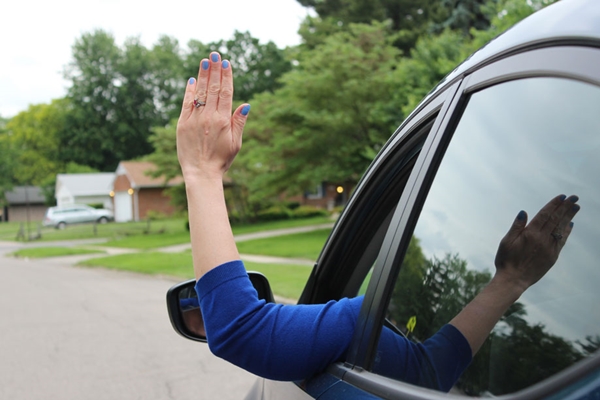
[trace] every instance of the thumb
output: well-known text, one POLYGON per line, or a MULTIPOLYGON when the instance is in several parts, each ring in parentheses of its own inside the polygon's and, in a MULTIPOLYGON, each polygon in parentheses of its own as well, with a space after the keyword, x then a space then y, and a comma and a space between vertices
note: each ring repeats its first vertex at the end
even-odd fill
POLYGON ((503 240, 509 243, 514 241, 520 234, 526 226, 528 217, 525 211, 521 210, 516 217, 511 226, 509 230, 505 236, 503 240))
POLYGON ((242 133, 246 123, 248 114, 250 110, 251 105, 246 103, 239 106, 235 111, 233 115, 231 120, 232 130, 234 137, 241 139, 242 133))

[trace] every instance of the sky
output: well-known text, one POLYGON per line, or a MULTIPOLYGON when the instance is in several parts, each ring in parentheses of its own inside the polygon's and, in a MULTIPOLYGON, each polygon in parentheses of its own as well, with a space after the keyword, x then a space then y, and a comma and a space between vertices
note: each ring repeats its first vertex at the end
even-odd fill
POLYGON ((62 78, 63 67, 71 60, 71 47, 82 34, 100 28, 113 34, 119 47, 127 37, 139 36, 146 47, 151 47, 163 33, 176 38, 183 47, 192 38, 205 43, 222 39, 231 39, 235 30, 248 31, 263 43, 272 41, 280 47, 295 45, 301 41, 297 31, 308 11, 295 0, 257 0, 247 1, 235 0, 191 1, 173 0, 166 1, 140 0, 6 0, 2 6, 2 22, 0 28, 0 117, 7 118, 27 109, 30 104, 48 103, 53 99, 65 96, 69 83, 62 78))

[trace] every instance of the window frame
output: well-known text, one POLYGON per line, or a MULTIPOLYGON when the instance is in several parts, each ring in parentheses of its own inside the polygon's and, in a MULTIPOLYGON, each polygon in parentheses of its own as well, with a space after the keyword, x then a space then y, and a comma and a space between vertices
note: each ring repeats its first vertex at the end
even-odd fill
MULTIPOLYGON (((413 399, 436 399, 446 398, 444 394, 383 377, 370 372, 386 309, 405 253, 431 186, 459 120, 471 95, 476 92, 504 82, 527 78, 542 77, 567 78, 592 84, 600 87, 600 69, 592 67, 600 64, 600 48, 575 44, 568 45, 547 46, 519 53, 483 66, 466 76, 457 78, 454 83, 458 87, 451 101, 447 102, 428 138, 402 195, 395 215, 383 243, 376 268, 378 280, 369 285, 364 303, 347 362, 330 367, 329 371, 351 385, 384 398, 413 399)), ((525 400, 546 398, 562 390, 568 390, 569 386, 600 368, 600 351, 549 378, 523 390, 502 396, 503 399, 525 400)), ((415 123, 423 120, 417 116, 415 123)))

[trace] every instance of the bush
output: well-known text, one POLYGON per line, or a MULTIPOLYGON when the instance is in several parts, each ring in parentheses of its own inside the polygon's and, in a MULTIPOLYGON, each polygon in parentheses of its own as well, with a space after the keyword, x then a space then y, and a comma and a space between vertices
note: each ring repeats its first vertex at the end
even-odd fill
POLYGON ((296 219, 322 216, 328 216, 329 214, 328 210, 318 208, 313 206, 300 206, 294 210, 293 210, 292 214, 292 218, 298 218, 296 219))
POLYGON ((104 209, 104 204, 102 203, 90 203, 92 204, 87 204, 88 206, 93 208, 96 209, 104 209))
POLYGON ((273 206, 264 210, 258 212, 257 217, 259 221, 269 221, 289 219, 292 218, 292 212, 284 206, 278 205, 280 206, 273 206))
POLYGON ((164 213, 158 211, 150 210, 149 210, 146 215, 146 218, 151 220, 154 221, 158 220, 162 220, 170 218, 169 216, 168 216, 164 213))

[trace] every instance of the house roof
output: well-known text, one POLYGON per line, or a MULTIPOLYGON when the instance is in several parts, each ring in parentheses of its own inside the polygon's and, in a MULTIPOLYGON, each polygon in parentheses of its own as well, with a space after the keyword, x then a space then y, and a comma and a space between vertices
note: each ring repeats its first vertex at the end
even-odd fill
POLYGON ((73 196, 83 196, 108 195, 112 188, 113 182, 115 177, 115 173, 78 173, 74 174, 57 174, 57 192, 59 187, 65 186, 73 196))
POLYGON ((116 175, 126 175, 130 182, 132 188, 147 188, 154 187, 175 186, 183 183, 183 178, 180 176, 174 178, 165 183, 164 177, 159 177, 155 178, 146 174, 157 169, 155 164, 148 161, 121 161, 117 169, 116 175))
POLYGON ((36 204, 45 203, 45 198, 42 192, 40 187, 36 186, 16 186, 10 191, 5 192, 5 196, 8 203, 12 205, 23 204, 36 204))

